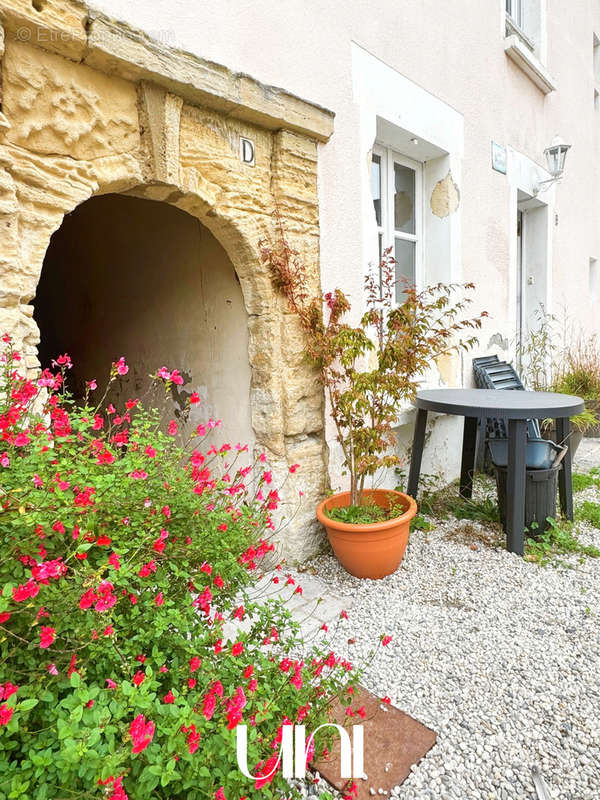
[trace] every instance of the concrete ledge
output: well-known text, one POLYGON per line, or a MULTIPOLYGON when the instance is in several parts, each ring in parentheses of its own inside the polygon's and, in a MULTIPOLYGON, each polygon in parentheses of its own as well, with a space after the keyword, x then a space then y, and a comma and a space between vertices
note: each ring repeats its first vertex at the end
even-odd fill
POLYGON ((90 12, 87 47, 83 60, 89 66, 109 74, 114 74, 134 82, 146 79, 181 97, 185 102, 210 108, 269 129, 287 129, 323 142, 327 141, 333 133, 333 112, 303 100, 279 88, 265 85, 246 75, 232 72, 228 68, 160 43, 123 23, 117 22, 95 12, 90 12))
POLYGON ((556 89, 555 82, 547 70, 531 51, 520 39, 516 34, 506 37, 504 47, 506 54, 513 62, 517 64, 520 68, 544 94, 548 94, 556 89))

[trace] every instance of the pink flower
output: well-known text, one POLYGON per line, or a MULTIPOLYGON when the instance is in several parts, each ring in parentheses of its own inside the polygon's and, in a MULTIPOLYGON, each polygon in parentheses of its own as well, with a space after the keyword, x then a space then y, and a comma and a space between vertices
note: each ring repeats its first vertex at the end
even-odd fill
POLYGON ((232 647, 232 655, 235 657, 241 655, 244 649, 244 646, 242 642, 236 642, 232 647))
POLYGON ((11 696, 17 692, 19 688, 17 685, 7 682, 3 687, 0 683, 0 700, 8 700, 11 696))
POLYGON ((108 558, 108 562, 115 570, 119 570, 120 568, 120 562, 118 554, 114 551, 108 558))
POLYGON ((198 656, 195 656, 190 659, 189 667, 191 672, 197 671, 201 665, 202 661, 201 660, 198 656))
POLYGON ((199 394, 197 392, 193 392, 190 396, 189 400, 190 404, 195 404, 199 403, 201 399, 200 398, 199 394))
POLYGON ((149 445, 146 447, 144 451, 147 456, 151 458, 155 458, 157 454, 157 452, 155 448, 149 445))
POLYGON ((73 365, 70 358, 68 354, 60 355, 56 360, 52 360, 51 364, 54 367, 64 367, 68 369, 71 369, 73 365))
POLYGON ((112 679, 108 678, 106 680, 107 688, 112 690, 117 688, 117 685, 112 679))
POLYGON ((97 383, 95 379, 90 380, 92 381, 87 382, 87 385, 90 390, 95 390, 97 387, 97 383))
POLYGON ((0 726, 4 725, 8 725, 12 717, 14 711, 14 707, 8 707, 6 703, 0 706, 0 726))
POLYGON ((172 436, 173 436, 177 435, 178 430, 178 426, 176 421, 174 420, 170 420, 168 427, 168 433, 172 436))
POLYGON ((211 719, 214 713, 216 706, 216 702, 215 697, 213 693, 209 693, 204 696, 203 703, 202 713, 207 720, 211 719))
POLYGON ((164 596, 162 591, 160 591, 156 597, 154 602, 157 607, 163 606, 164 602, 164 596))
POLYGON ((289 471, 292 474, 296 472, 300 465, 298 464, 294 464, 290 466, 289 471))
POLYGON ((40 648, 45 649, 51 646, 55 639, 55 633, 56 629, 51 627, 43 626, 42 625, 40 633, 40 648))
POLYGON ((388 645, 392 640, 392 636, 388 635, 386 635, 382 637, 381 642, 384 647, 388 645))
POLYGON ((143 714, 139 714, 130 724, 129 731, 133 744, 132 753, 139 753, 146 749, 153 740, 155 729, 155 724, 151 721, 147 720, 143 714))
POLYGON ((126 363, 124 357, 122 357, 115 363, 113 363, 113 367, 115 368, 118 375, 123 376, 127 374, 129 370, 129 368, 126 363))
POLYGON ((56 676, 59 674, 55 664, 53 663, 52 663, 47 666, 47 670, 50 675, 56 676))
POLYGON ((221 786, 217 791, 214 796, 215 800, 227 800, 225 795, 223 786, 221 786))

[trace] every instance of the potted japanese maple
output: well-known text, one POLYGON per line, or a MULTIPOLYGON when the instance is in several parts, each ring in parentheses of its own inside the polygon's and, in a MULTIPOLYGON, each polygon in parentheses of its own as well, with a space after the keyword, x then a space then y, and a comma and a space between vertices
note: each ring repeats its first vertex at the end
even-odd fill
POLYGON ((306 336, 306 355, 317 370, 325 391, 349 481, 349 490, 326 497, 317 507, 317 517, 324 526, 335 554, 346 570, 357 577, 380 578, 395 571, 402 559, 407 545, 410 522, 417 510, 416 500, 403 493, 385 489, 367 488, 366 482, 381 470, 401 462, 394 448, 398 412, 404 402, 413 399, 422 377, 438 357, 458 348, 469 349, 477 339, 472 336, 461 342, 459 335, 463 330, 479 328, 483 314, 473 319, 463 319, 462 314, 469 301, 464 294, 475 287, 470 284, 438 284, 418 292, 414 286, 403 285, 400 302, 396 302, 395 262, 390 249, 386 250, 378 270, 365 278, 366 310, 357 326, 343 321, 351 309, 349 301, 340 289, 324 294, 309 295, 307 271, 297 252, 291 248, 280 225, 279 244, 262 243, 262 259, 269 266, 275 285, 287 299, 290 309, 297 314, 306 336))

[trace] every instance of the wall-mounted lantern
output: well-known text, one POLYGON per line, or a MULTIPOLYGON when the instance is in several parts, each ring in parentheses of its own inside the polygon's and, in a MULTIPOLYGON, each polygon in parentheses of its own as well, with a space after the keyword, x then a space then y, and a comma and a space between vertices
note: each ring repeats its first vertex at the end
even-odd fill
POLYGON ((537 196, 539 192, 548 188, 555 183, 559 181, 563 174, 567 151, 568 151, 571 145, 564 143, 559 136, 555 136, 550 146, 544 150, 548 173, 552 176, 549 179, 538 181, 537 185, 534 192, 537 196))

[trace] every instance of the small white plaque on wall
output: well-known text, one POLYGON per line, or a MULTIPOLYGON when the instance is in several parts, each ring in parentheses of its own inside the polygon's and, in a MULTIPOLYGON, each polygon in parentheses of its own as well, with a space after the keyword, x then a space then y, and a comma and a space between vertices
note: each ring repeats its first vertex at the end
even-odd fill
POLYGON ((492 140, 491 144, 492 164, 493 169, 503 174, 506 174, 507 160, 506 148, 492 140))

